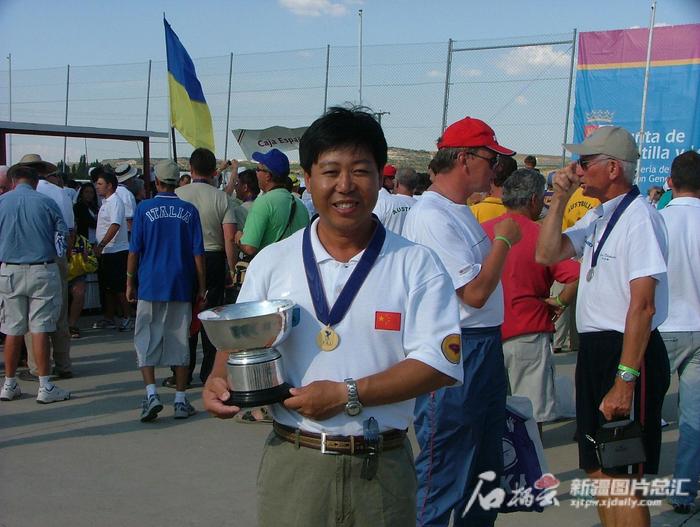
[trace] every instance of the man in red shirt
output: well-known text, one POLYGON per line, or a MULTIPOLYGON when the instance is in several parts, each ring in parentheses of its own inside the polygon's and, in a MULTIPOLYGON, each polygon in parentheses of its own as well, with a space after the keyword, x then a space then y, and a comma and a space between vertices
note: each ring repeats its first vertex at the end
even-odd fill
MULTIPOLYGON (((513 395, 527 396, 533 403, 533 415, 541 431, 541 423, 554 419, 554 365, 552 361, 552 336, 554 332, 554 322, 576 295, 580 264, 571 258, 549 266, 538 264, 535 260, 535 250, 540 227, 535 221, 540 215, 544 203, 545 179, 539 172, 531 169, 521 169, 515 171, 503 184, 503 202, 507 210, 505 217, 511 217, 519 224, 522 235, 521 241, 508 252, 501 277, 504 294, 504 322, 501 329, 505 362, 513 395), (555 297, 548 296, 554 280, 566 284, 564 290, 555 297)), ((493 241, 495 224, 503 220, 503 216, 481 225, 493 241)))

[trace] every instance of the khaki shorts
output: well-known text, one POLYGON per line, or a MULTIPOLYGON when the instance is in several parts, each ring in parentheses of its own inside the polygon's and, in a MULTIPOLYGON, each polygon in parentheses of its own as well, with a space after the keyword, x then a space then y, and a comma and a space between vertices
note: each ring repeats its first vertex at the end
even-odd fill
POLYGON ((59 271, 55 263, 31 265, 19 265, 3 263, 0 267, 0 331, 8 335, 16 336, 23 335, 28 331, 32 333, 48 333, 56 330, 56 324, 60 314, 62 305, 61 282, 59 271))
POLYGON ((552 356, 551 333, 534 333, 515 337, 503 342, 504 360, 508 373, 512 395, 529 397, 533 406, 533 416, 536 422, 546 422, 555 419, 554 363, 552 356))
POLYGON ((137 309, 134 338, 134 345, 136 350, 138 367, 155 366, 189 366, 189 353, 188 338, 191 319, 192 305, 188 302, 154 302, 139 300, 137 304, 137 309))
POLYGON ((259 470, 257 483, 258 501, 258 527, 312 527, 334 526, 403 527, 415 525, 416 517, 416 479, 411 446, 407 438, 403 447, 381 452, 376 476, 370 481, 360 478, 364 456, 336 455, 324 454, 317 450, 303 447, 297 448, 292 444, 281 439, 273 432, 268 436, 259 470))

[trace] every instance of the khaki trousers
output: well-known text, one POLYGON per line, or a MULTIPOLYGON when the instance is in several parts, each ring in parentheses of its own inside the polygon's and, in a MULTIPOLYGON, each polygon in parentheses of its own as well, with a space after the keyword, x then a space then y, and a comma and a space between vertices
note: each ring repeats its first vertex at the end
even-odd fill
MULTIPOLYGON (((53 363, 57 372, 70 372, 72 368, 70 353, 71 338, 68 323, 68 300, 67 261, 66 257, 56 258, 56 261, 60 274, 61 288, 61 295, 62 299, 60 315, 56 325, 56 331, 49 334, 52 347, 52 355, 53 363)), ((25 337, 25 341, 28 352, 28 365, 32 373, 36 375, 37 370, 32 347, 31 337, 28 333, 25 337)))
POLYGON ((371 481, 360 478, 364 456, 322 454, 319 450, 300 447, 282 440, 272 432, 268 437, 259 469, 257 485, 259 527, 403 527, 415 525, 416 505, 416 478, 411 447, 407 438, 403 447, 380 453, 377 473, 371 481))

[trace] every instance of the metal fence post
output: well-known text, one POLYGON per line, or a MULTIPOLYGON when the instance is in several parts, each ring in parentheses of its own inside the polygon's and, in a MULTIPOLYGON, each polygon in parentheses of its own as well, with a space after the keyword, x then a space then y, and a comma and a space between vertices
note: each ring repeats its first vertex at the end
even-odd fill
POLYGON ((327 107, 328 92, 329 84, 329 75, 330 53, 330 44, 327 45, 326 62, 325 80, 324 95, 324 102, 323 113, 325 114, 327 107))
POLYGON ((446 66, 445 87, 444 91, 443 114, 442 119, 441 134, 443 133, 447 125, 446 126, 448 107, 449 95, 449 91, 451 71, 453 40, 450 38, 448 42, 448 53, 446 66))
POLYGON ((231 51, 230 56, 230 60, 229 75, 228 86, 227 109, 226 119, 225 134, 225 145, 224 160, 228 160, 227 149, 228 151, 228 139, 230 112, 231 99, 232 77, 233 58, 233 54, 231 51))
MULTIPOLYGON (((70 66, 68 63, 67 67, 66 90, 65 118, 64 123, 67 127, 68 121, 68 116, 69 94, 70 72, 70 66)), ((65 170, 67 169, 66 162, 67 138, 68 137, 64 137, 63 162, 63 169, 65 170)))
POLYGON ((152 60, 149 59, 148 65, 147 88, 146 106, 145 115, 145 125, 144 130, 148 130, 149 109, 150 97, 151 74, 152 64, 152 60))
MULTIPOLYGON (((572 46, 570 66, 568 90, 567 102, 565 116, 565 122, 563 144, 566 144, 568 139, 568 132, 570 113, 571 100, 573 80, 577 33, 576 27, 573 31, 572 46)), ((562 169, 566 163, 566 151, 565 147, 562 147, 562 169)))
MULTIPOLYGON (((9 76, 8 80, 9 96, 9 121, 12 122, 12 58, 10 53, 7 58, 8 60, 8 72, 9 76)), ((12 166, 12 134, 8 134, 8 166, 12 166)))

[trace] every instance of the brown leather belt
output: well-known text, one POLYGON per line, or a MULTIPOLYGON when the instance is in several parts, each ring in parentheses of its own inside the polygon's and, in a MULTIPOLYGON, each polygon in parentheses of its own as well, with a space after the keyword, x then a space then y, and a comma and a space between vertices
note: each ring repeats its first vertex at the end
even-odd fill
MULTIPOLYGON (((319 450, 323 453, 353 455, 371 453, 365 442, 363 436, 339 436, 313 433, 287 426, 275 421, 273 425, 273 429, 277 436, 286 441, 294 444, 298 447, 304 447, 319 450)), ((393 429, 380 434, 380 451, 399 448, 403 445, 406 435, 406 430, 393 429)))

